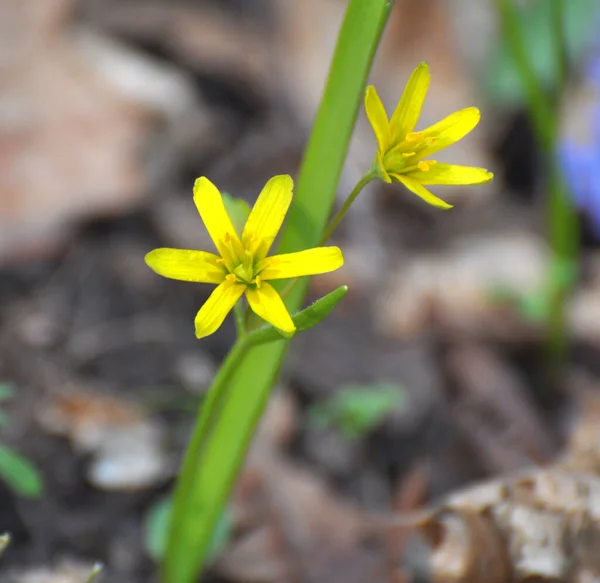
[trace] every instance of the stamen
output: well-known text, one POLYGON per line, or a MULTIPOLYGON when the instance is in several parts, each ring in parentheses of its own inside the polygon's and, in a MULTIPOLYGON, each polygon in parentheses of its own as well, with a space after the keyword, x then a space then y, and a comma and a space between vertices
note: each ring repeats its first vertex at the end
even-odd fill
POLYGON ((218 258, 216 261, 216 263, 221 264, 225 264, 226 262, 226 260, 222 258, 218 258))
POLYGON ((422 132, 411 132, 406 135, 405 140, 409 142, 413 142, 416 141, 422 137, 422 132))
POLYGON ((417 166, 421 171, 425 172, 430 170, 430 164, 424 161, 420 161, 417 165, 417 166))
POLYGON ((405 152, 401 155, 405 158, 407 158, 415 155, 417 153, 415 152, 405 152))
POLYGON ((261 280, 260 276, 256 276, 255 281, 257 289, 260 289, 261 287, 261 280))
POLYGON ((224 240, 226 244, 229 244, 231 241, 231 236, 229 232, 226 232, 224 236, 224 240))
POLYGON ((228 281, 233 282, 237 282, 237 278, 235 274, 230 273, 224 278, 228 281))

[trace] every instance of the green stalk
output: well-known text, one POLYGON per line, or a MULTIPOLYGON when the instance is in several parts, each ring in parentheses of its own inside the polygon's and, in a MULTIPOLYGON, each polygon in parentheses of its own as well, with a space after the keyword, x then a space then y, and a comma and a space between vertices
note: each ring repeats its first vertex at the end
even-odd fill
POLYGON ((552 105, 530 62, 523 39, 524 32, 518 10, 513 0, 497 0, 496 4, 500 19, 503 35, 512 55, 525 91, 529 113, 531 117, 540 147, 546 153, 553 148, 554 142, 556 119, 552 105))
MULTIPOLYGON (((368 183, 377 178, 377 173, 374 171, 370 171, 359 180, 342 206, 328 225, 318 245, 319 246, 325 245, 360 193, 368 183)), ((281 291, 280 294, 283 299, 286 299, 293 289, 303 278, 296 278, 288 283, 281 291)))
POLYGON ((370 171, 359 180, 346 200, 343 205, 330 222, 325 231, 319 244, 320 246, 325 244, 329 239, 359 194, 368 183, 377 178, 377 173, 374 171, 370 171))
POLYGON ((550 194, 549 207, 549 230, 554 259, 554 264, 550 274, 551 282, 550 322, 548 356, 553 366, 552 375, 557 378, 560 372, 568 351, 566 305, 570 288, 573 281, 573 273, 577 260, 579 235, 578 230, 578 219, 557 161, 557 148, 560 137, 558 123, 562 109, 568 71, 568 63, 565 30, 565 0, 551 0, 551 13, 556 65, 558 73, 554 103, 554 116, 555 122, 551 148, 547 153, 550 170, 549 190, 550 194))
MULTIPOLYGON (((288 342, 282 341, 252 348, 247 355, 240 355, 241 348, 234 346, 235 356, 230 353, 225 363, 225 374, 228 388, 225 392, 220 381, 211 388, 207 413, 201 412, 188 449, 177 488, 166 556, 162 568, 162 580, 166 583, 194 583, 204 564, 204 557, 217 521, 223 510, 280 369, 288 342), (205 432, 206 420, 218 412, 218 418, 209 435, 205 432), (213 401, 221 405, 215 408, 213 401)), ((285 253, 313 247, 319 242, 335 199, 336 191, 365 84, 378 43, 393 2, 386 0, 350 0, 340 32, 323 97, 314 124, 298 179, 294 200, 282 234, 278 252, 285 253)), ((286 301, 291 313, 299 309, 308 285, 305 279, 292 290, 286 301)))
POLYGON ((554 35, 555 58, 557 70, 557 90, 553 100, 547 95, 528 58, 523 38, 524 33, 516 6, 512 0, 496 0, 504 36, 513 56, 525 89, 528 108, 549 175, 548 186, 548 230, 553 259, 548 274, 548 287, 550 298, 548 341, 547 351, 553 378, 562 367, 568 350, 567 335, 566 304, 571 280, 568 276, 576 262, 578 237, 576 212, 567 194, 557 159, 557 147, 559 136, 558 122, 567 73, 567 62, 564 27, 564 0, 552 0, 551 24, 554 35))

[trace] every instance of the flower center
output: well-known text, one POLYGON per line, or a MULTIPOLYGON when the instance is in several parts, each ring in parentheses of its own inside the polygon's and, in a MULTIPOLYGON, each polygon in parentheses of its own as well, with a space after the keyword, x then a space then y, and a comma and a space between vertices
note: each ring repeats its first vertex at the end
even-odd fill
POLYGON ((233 273, 236 277, 238 281, 245 283, 251 283, 254 275, 252 267, 242 263, 234 268, 233 273))
POLYGON ((247 285, 256 285, 257 289, 261 287, 261 280, 259 274, 261 269, 254 266, 254 255, 247 249, 243 249, 236 255, 234 255, 233 261, 222 260, 226 267, 229 273, 226 277, 228 281, 240 283, 247 285), (241 261, 237 258, 241 255, 241 261))
POLYGON ((419 160, 423 155, 426 149, 433 145, 437 141, 437 137, 428 136, 423 132, 412 132, 407 134, 404 140, 395 145, 384 154, 383 161, 386 169, 393 172, 402 173, 408 171, 408 168, 414 168, 419 160))

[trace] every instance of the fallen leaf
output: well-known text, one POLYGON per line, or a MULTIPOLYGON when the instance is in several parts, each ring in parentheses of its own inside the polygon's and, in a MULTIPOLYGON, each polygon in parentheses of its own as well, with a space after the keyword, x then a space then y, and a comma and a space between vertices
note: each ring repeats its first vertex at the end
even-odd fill
POLYGON ((44 429, 53 434, 67 437, 76 449, 93 454, 87 473, 88 479, 98 488, 110 490, 136 490, 150 487, 162 482, 171 475, 174 469, 164 450, 164 430, 157 420, 146 417, 139 408, 112 397, 101 396, 93 393, 74 392, 53 397, 53 401, 42 406, 38 414, 38 419, 44 429))

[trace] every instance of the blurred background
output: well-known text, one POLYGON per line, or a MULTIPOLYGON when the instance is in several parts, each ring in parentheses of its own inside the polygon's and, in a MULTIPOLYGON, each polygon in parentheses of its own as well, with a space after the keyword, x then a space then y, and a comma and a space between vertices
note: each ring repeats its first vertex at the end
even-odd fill
MULTIPOLYGON (((3 0, 0 4, 0 400, 0 531, 11 531, 14 540, 0 562, 0 582, 65 583, 84 581, 94 561, 106 563, 106 582, 139 583, 156 580, 156 560, 161 554, 165 503, 199 403, 235 336, 232 321, 201 343, 194 338, 193 318, 212 288, 162 279, 147 269, 142 257, 154 247, 212 248, 192 201, 193 179, 205 174, 223 191, 252 202, 269 176, 298 170, 346 4, 345 0, 3 0)), ((446 213, 428 206, 398 185, 374 185, 364 192, 333 239, 344 248, 345 268, 312 281, 314 298, 346 282, 351 291, 333 315, 315 329, 294 339, 280 384, 218 532, 208 580, 238 583, 478 580, 440 577, 438 556, 446 539, 375 526, 371 517, 410 513, 440 503, 480 479, 500 484, 515 472, 562 466, 586 473, 586 492, 600 489, 600 392, 600 185, 594 174, 600 166, 600 9, 597 0, 571 0, 565 3, 566 79, 557 73, 546 1, 520 1, 529 55, 549 94, 562 96, 556 110, 561 129, 556 154, 579 225, 565 306, 565 349, 557 364, 548 360, 548 171, 537 144, 520 79, 500 31, 495 3, 490 0, 397 0, 370 77, 391 112, 412 69, 422 60, 429 62, 432 80, 419 128, 474 104, 483 112, 479 127, 439 159, 491 169, 496 179, 482 187, 445 187, 435 192, 456 206, 446 213)), ((337 197, 340 203, 372 162, 376 142, 361 110, 337 197)), ((499 556, 485 536, 477 548, 492 561, 499 556)), ((459 537, 457 551, 470 558, 475 549, 459 537)), ((600 578, 599 566, 584 567, 600 578)))

